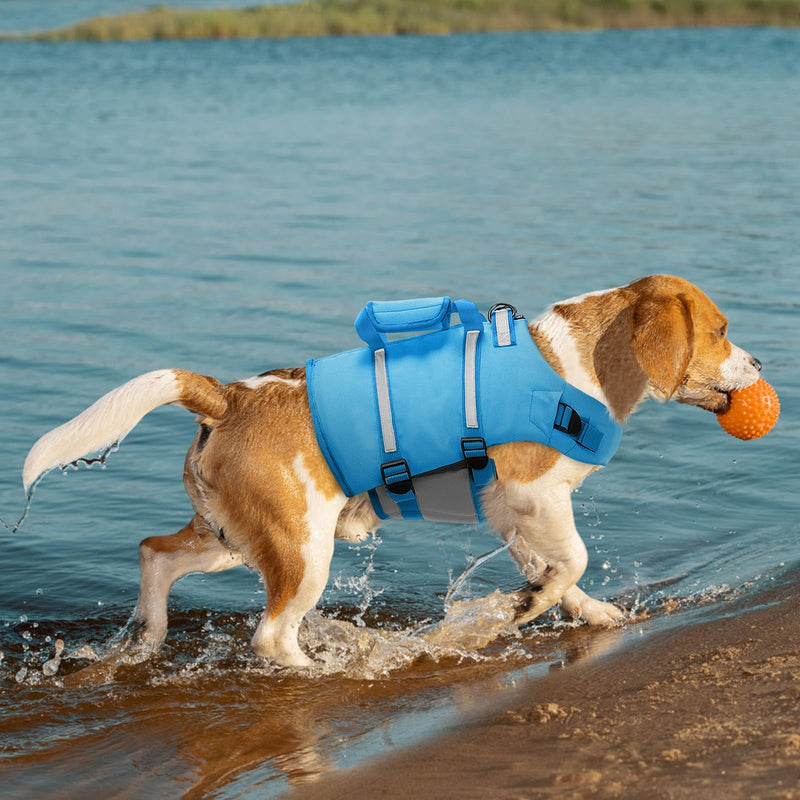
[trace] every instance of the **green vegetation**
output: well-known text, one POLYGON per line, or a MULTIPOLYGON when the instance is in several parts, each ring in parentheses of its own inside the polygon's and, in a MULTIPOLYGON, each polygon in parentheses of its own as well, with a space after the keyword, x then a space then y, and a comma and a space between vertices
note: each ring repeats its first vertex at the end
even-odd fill
POLYGON ((71 27, 28 37, 37 40, 129 40, 216 38, 237 38, 346 35, 436 34, 523 30, 578 30, 610 28, 731 25, 800 25, 800 0, 319 0, 290 5, 218 10, 187 10, 159 7, 143 12, 91 19, 71 27))

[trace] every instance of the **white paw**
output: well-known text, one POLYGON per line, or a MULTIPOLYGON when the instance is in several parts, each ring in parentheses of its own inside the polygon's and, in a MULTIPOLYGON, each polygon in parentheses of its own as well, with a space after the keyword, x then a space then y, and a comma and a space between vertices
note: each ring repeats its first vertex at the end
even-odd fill
POLYGON ((625 613, 620 607, 604 601, 600 601, 590 597, 586 597, 581 603, 579 610, 578 616, 584 619, 591 625, 611 625, 619 621, 625 613))

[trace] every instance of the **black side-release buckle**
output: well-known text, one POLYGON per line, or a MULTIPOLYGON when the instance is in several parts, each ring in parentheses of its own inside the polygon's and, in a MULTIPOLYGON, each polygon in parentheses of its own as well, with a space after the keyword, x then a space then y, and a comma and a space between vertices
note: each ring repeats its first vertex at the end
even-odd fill
POLYGON ((485 440, 480 437, 466 437, 461 439, 461 447, 464 458, 468 466, 472 470, 479 470, 483 469, 488 465, 489 461, 485 440))
POLYGON ((383 463, 380 469, 384 484, 387 490, 393 494, 400 495, 413 491, 413 485, 408 465, 405 459, 383 463))
POLYGON ((553 427, 558 430, 576 438, 580 435, 583 425, 581 418, 577 412, 565 403, 561 402, 558 405, 556 417, 553 427))

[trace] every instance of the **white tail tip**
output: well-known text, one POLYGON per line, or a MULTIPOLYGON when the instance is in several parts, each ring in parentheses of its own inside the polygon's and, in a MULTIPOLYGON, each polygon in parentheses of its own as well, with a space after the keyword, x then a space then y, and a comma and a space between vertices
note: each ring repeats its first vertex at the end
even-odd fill
POLYGON ((157 407, 178 400, 180 395, 180 387, 174 370, 166 369, 146 373, 112 390, 75 418, 43 435, 34 445, 27 456, 23 469, 23 484, 27 495, 38 478, 55 467, 64 467, 89 454, 102 451, 121 441, 146 414, 157 407))

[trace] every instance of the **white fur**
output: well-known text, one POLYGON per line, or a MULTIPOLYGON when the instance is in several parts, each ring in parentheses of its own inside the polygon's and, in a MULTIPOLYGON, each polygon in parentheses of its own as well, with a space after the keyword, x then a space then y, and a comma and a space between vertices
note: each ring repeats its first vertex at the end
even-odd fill
POLYGON ((508 540, 515 532, 518 536, 509 550, 528 581, 538 587, 531 606, 517 621, 522 622, 534 618, 563 598, 567 612, 581 617, 594 624, 606 624, 620 616, 620 610, 610 604, 592 599, 576 586, 586 567, 588 558, 587 550, 575 526, 571 494, 596 467, 574 461, 562 455, 551 469, 535 480, 525 483, 512 481, 502 486, 494 484, 487 493, 484 506, 488 520, 508 540))
POLYGON ((608 289, 592 291, 558 302, 557 305, 569 305, 581 303, 581 302, 590 297, 597 297, 617 291, 620 287, 616 287, 608 289))
POLYGON ((180 387, 173 370, 157 370, 142 375, 109 392, 75 418, 43 435, 34 445, 27 456, 23 469, 23 482, 26 493, 41 475, 58 466, 64 466, 90 453, 101 451, 122 440, 146 414, 159 406, 178 401, 180 394, 180 387))
POLYGON ((586 370, 566 319, 551 308, 535 321, 534 325, 540 332, 546 336, 552 349, 559 359, 563 367, 565 379, 581 390, 608 406, 608 401, 602 389, 586 370))
POLYGON ((277 376, 266 375, 262 375, 249 378, 240 382, 247 388, 252 389, 256 389, 265 384, 272 383, 281 383, 293 387, 299 386, 302 382, 298 379, 290 379, 277 376))
POLYGON ((721 365, 721 373, 724 379, 719 388, 723 391, 731 391, 749 386, 757 381, 759 377, 759 371, 755 366, 749 353, 732 344, 732 353, 721 365))

